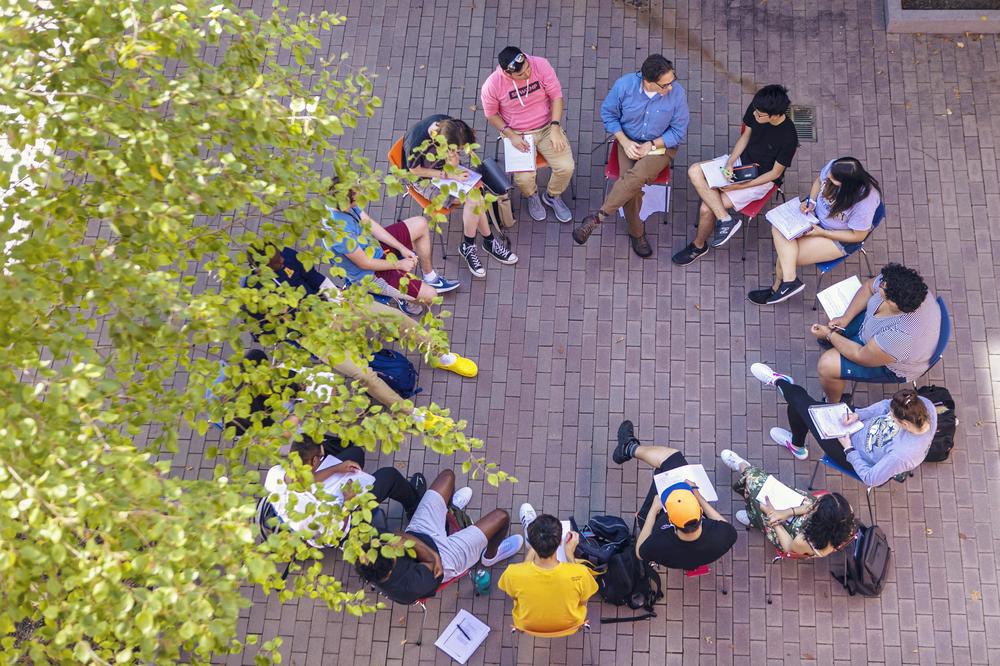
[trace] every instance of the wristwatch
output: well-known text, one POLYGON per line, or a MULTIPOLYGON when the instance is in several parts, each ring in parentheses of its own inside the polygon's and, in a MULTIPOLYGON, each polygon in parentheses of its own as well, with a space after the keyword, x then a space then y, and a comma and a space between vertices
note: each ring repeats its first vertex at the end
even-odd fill
POLYGON ((849 446, 844 449, 845 458, 850 452, 856 451, 855 450, 854 446, 849 446))
POLYGON ((555 125, 560 127, 561 129, 561 122, 556 120, 554 120, 550 122, 550 125, 555 125))

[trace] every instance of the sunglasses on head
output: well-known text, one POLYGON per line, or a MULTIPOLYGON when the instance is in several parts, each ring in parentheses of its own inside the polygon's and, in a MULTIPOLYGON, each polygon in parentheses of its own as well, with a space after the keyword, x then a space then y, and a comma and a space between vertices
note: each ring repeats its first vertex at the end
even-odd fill
POLYGON ((525 53, 518 53, 508 65, 506 66, 505 71, 508 73, 517 73, 521 69, 526 59, 525 53))

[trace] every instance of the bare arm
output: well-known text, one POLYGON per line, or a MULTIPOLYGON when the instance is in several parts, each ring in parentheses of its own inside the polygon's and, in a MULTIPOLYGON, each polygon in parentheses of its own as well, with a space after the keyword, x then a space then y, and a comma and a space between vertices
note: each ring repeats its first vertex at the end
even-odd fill
POLYGON ((880 348, 874 338, 870 340, 863 346, 856 342, 834 332, 830 337, 830 341, 834 348, 844 357, 865 367, 875 367, 887 365, 896 361, 897 359, 880 348))
POLYGON ((736 161, 741 155, 748 144, 751 134, 751 130, 748 126, 741 134, 732 150, 729 158, 727 161, 726 168, 731 170, 736 161))
POLYGON ((811 237, 821 237, 826 238, 843 243, 857 243, 863 241, 867 235, 869 231, 841 230, 827 230, 814 224, 813 229, 807 235, 811 237))
POLYGON ((636 542, 635 550, 637 558, 642 559, 639 554, 642 544, 648 539, 652 532, 657 516, 662 509, 662 504, 658 501, 654 501, 653 505, 647 514, 645 522, 636 542))
POLYGON ((422 541, 404 532, 395 534, 403 539, 404 543, 412 543, 412 545, 417 561, 429 568, 436 577, 441 576, 443 572, 439 555, 422 541))
MULTIPOLYGON (((698 500, 703 512, 703 514, 711 520, 717 521, 728 522, 701 494, 699 490, 695 487, 693 493, 698 500)), ((689 481, 689 485, 693 485, 689 481)))

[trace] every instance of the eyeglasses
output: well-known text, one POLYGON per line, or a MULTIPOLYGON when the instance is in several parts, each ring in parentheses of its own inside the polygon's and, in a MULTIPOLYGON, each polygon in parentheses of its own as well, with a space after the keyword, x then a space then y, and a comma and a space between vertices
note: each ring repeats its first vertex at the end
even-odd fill
POLYGON ((508 73, 517 73, 522 67, 526 60, 526 57, 524 53, 518 53, 510 63, 506 66, 505 71, 508 73))
POLYGON ((673 84, 677 81, 676 77, 669 82, 665 84, 660 84, 659 82, 653 81, 652 83, 662 90, 667 91, 671 89, 673 84))

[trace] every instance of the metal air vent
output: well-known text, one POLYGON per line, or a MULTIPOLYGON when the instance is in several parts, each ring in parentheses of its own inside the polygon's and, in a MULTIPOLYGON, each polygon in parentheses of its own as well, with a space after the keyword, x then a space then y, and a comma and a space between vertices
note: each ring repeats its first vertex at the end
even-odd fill
POLYGON ((798 137, 800 142, 806 141, 813 142, 817 142, 816 119, 815 108, 810 106, 792 105, 790 108, 790 117, 797 131, 798 137))

